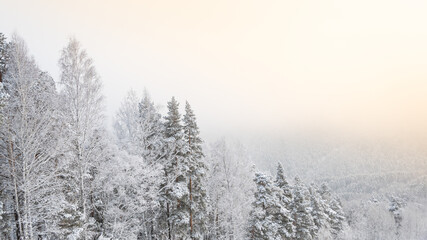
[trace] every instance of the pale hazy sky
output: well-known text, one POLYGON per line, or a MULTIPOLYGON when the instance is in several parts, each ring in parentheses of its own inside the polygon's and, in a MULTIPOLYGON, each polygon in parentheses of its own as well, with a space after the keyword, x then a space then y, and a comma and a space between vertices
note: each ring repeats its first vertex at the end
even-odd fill
POLYGON ((217 137, 231 130, 249 131, 279 130, 298 127, 304 129, 320 127, 325 128, 358 130, 407 131, 426 132, 427 122, 427 1, 403 0, 311 0, 287 1, 217 0, 213 1, 189 0, 152 1, 134 0, 69 0, 0 0, 0 31, 9 35, 15 31, 23 37, 41 68, 50 72, 56 80, 59 76, 57 61, 62 47, 66 45, 68 37, 75 36, 83 45, 94 60, 98 71, 103 80, 108 116, 113 115, 129 88, 141 92, 146 86, 156 103, 165 105, 173 94, 180 102, 189 101, 197 114, 202 131, 207 135, 217 137))

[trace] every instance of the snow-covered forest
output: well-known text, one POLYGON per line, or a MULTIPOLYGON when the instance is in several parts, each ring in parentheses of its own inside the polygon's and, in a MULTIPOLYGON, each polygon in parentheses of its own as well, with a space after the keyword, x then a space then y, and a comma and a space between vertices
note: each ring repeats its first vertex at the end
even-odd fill
POLYGON ((60 79, 55 79, 48 73, 39 68, 22 38, 16 34, 7 39, 4 34, 0 36, 0 239, 20 240, 51 239, 167 239, 172 240, 195 239, 254 239, 427 239, 427 161, 422 151, 413 151, 411 155, 387 148, 339 144, 327 145, 289 139, 285 142, 272 140, 263 144, 263 151, 252 145, 225 138, 212 142, 206 142, 201 138, 196 115, 189 102, 178 102, 173 96, 168 103, 154 103, 147 91, 141 93, 130 90, 114 118, 113 132, 106 129, 102 85, 102 81, 89 54, 76 39, 71 38, 58 57, 60 79), (158 104, 167 104, 166 114, 160 114, 158 104))

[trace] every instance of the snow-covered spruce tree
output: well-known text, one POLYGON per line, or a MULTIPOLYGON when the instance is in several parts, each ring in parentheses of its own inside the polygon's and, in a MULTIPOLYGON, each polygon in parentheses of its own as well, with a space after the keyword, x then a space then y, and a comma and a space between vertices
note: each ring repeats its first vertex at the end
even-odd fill
POLYGON ((256 187, 255 198, 252 204, 252 210, 250 213, 249 220, 248 239, 256 240, 285 239, 290 237, 290 234, 285 231, 280 231, 286 227, 282 223, 282 219, 278 218, 283 212, 287 212, 287 210, 283 208, 280 197, 282 192, 273 182, 270 176, 260 173, 256 173, 254 180, 256 187))
POLYGON ((313 236, 317 236, 318 232, 321 230, 329 231, 329 219, 325 212, 326 212, 327 206, 325 202, 319 194, 317 186, 313 183, 309 186, 310 201, 311 205, 311 215, 313 219, 315 226, 312 233, 313 236))
POLYGON ((139 155, 149 164, 161 163, 165 155, 164 126, 161 120, 161 116, 151 99, 146 90, 142 99, 142 100, 139 104, 139 114, 138 123, 137 138, 139 155))
MULTIPOLYGON (((143 97, 139 105, 138 111, 139 110, 136 140, 138 156, 141 156, 148 168, 153 169, 153 173, 155 169, 163 169, 164 165, 166 146, 165 148, 164 126, 161 120, 161 116, 158 112, 147 91, 145 89, 143 97)), ((159 210, 156 203, 155 205, 144 213, 145 219, 143 222, 145 226, 145 235, 149 235, 151 239, 159 235, 159 227, 155 220, 157 218, 159 210)), ((161 179, 164 175, 158 175, 157 178, 161 179)))
POLYGON ((165 128, 166 156, 165 155, 164 172, 165 176, 161 187, 160 200, 163 210, 163 215, 160 220, 165 226, 160 227, 163 229, 162 234, 164 238, 173 239, 185 239, 189 237, 189 201, 187 201, 189 194, 187 184, 186 174, 188 171, 188 165, 184 163, 186 161, 185 156, 185 143, 183 137, 183 128, 181 124, 181 117, 179 113, 179 105, 174 96, 167 105, 168 109, 164 124, 165 128))
POLYGON ((326 184, 327 183, 323 183, 319 189, 319 193, 326 204, 326 208, 325 212, 330 225, 332 234, 336 236, 343 230, 343 226, 345 219, 345 217, 340 200, 335 196, 332 194, 329 188, 326 184))
POLYGON ((331 215, 329 216, 331 228, 332 228, 332 234, 336 236, 341 232, 343 231, 345 219, 344 210, 343 212, 341 201, 336 197, 334 197, 329 204, 330 208, 333 211, 330 211, 331 215))
POLYGON ((65 166, 62 175, 62 179, 63 189, 66 199, 63 203, 63 209, 59 225, 63 229, 62 235, 78 239, 87 239, 92 237, 98 231, 95 226, 96 222, 92 216, 94 211, 92 201, 92 197, 91 184, 95 176, 96 168, 102 159, 98 158, 103 155, 98 152, 101 142, 99 137, 95 137, 96 133, 102 133, 102 109, 101 82, 96 72, 92 59, 88 57, 86 51, 82 49, 79 42, 75 39, 70 39, 68 45, 63 49, 59 62, 61 73, 61 78, 60 82, 61 86, 62 113, 66 126, 63 130, 67 136, 64 141, 67 145, 67 150, 64 156, 65 166))
POLYGON ((315 225, 312 217, 310 213, 311 211, 310 204, 309 195, 308 191, 306 187, 299 178, 300 177, 295 177, 295 183, 293 191, 293 216, 295 227, 295 239, 302 239, 306 240, 313 239, 315 236, 312 235, 315 225))
POLYGON ((51 226, 55 212, 55 179, 58 168, 56 158, 58 151, 58 141, 56 135, 58 131, 58 112, 56 106, 57 99, 54 83, 51 77, 39 70, 33 59, 29 55, 25 42, 19 37, 14 35, 10 44, 8 68, 3 79, 6 92, 9 97, 2 111, 3 115, 0 140, 0 155, 2 169, 8 174, 1 176, 7 176, 5 192, 10 196, 5 207, 10 213, 14 213, 14 218, 10 224, 10 238, 34 239, 49 236, 50 232, 55 230, 51 226))
POLYGON ((189 213, 190 217, 189 222, 191 239, 202 239, 206 229, 208 202, 205 185, 206 166, 203 161, 202 140, 199 135, 200 134, 195 115, 192 110, 190 104, 186 101, 185 112, 186 112, 183 119, 184 125, 184 138, 186 146, 185 151, 186 149, 185 156, 186 160, 185 163, 188 164, 188 168, 187 179, 190 205, 189 213))
POLYGON ((292 193, 292 189, 285 177, 282 165, 279 162, 277 168, 277 173, 275 183, 281 190, 280 200, 284 210, 278 216, 278 221, 282 227, 278 230, 283 238, 284 239, 291 239, 294 235, 295 232, 294 221, 292 217, 292 204, 293 198, 292 193))

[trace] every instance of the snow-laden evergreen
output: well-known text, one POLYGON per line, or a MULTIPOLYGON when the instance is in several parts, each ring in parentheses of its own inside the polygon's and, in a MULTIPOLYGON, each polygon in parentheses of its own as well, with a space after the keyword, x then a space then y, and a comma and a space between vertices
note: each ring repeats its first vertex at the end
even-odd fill
POLYGON ((311 208, 310 204, 309 193, 306 187, 302 181, 297 177, 295 177, 295 185, 293 189, 293 195, 292 212, 294 220, 295 226, 295 239, 303 239, 305 240, 312 239, 315 237, 313 233, 315 228, 315 226, 311 212, 311 208))
POLYGON ((343 227, 345 219, 344 212, 343 212, 340 200, 335 196, 332 194, 328 186, 324 183, 320 186, 319 192, 324 202, 325 201, 327 205, 325 209, 325 213, 329 222, 332 232, 335 236, 339 234, 343 229, 345 227, 343 227))
POLYGON ((333 196, 332 201, 328 201, 322 197, 321 193, 332 195, 329 190, 325 193, 317 188, 315 184, 311 184, 309 188, 301 181, 299 177, 295 177, 294 186, 290 185, 285 177, 282 165, 279 163, 277 167, 276 178, 274 182, 274 187, 271 188, 270 177, 263 174, 256 174, 255 181, 257 188, 250 216, 248 235, 249 239, 312 239, 335 238, 343 231, 344 219, 338 216, 343 213, 339 209, 339 199, 333 196), (280 206, 280 211, 272 211, 274 205, 276 200, 275 195, 280 206), (335 220, 331 220, 331 214, 335 214, 335 220), (335 228, 330 226, 336 223, 335 228))
POLYGON ((295 225, 294 220, 292 216, 292 206, 293 200, 292 189, 285 177, 283 168, 281 164, 282 163, 278 163, 275 184, 279 187, 280 191, 280 199, 282 207, 282 211, 277 216, 280 226, 279 232, 283 239, 288 239, 292 238, 295 234, 295 225))
POLYGON ((204 234, 207 230, 207 219, 208 201, 205 184, 206 166, 203 160, 204 155, 202 149, 202 140, 199 135, 200 134, 195 115, 189 103, 186 101, 185 114, 183 120, 184 141, 186 146, 185 151, 186 164, 188 165, 187 176, 187 181, 189 196, 187 200, 189 203, 189 213, 190 235, 191 239, 203 239, 204 234))
POLYGON ((283 212, 287 212, 288 210, 283 208, 282 203, 280 198, 281 190, 275 185, 270 176, 260 173, 256 173, 255 176, 254 181, 256 185, 255 198, 252 204, 252 210, 249 217, 248 237, 249 239, 258 240, 281 239, 289 236, 289 233, 283 233, 280 229, 286 227, 282 225, 280 216, 283 212))
POLYGON ((328 207, 326 203, 322 198, 318 191, 317 185, 313 184, 312 183, 309 187, 310 203, 311 209, 311 213, 315 226, 312 233, 313 236, 317 236, 320 230, 321 231, 329 231, 330 226, 329 225, 329 218, 327 214, 326 216, 326 210, 328 207))
POLYGON ((167 106, 169 111, 165 117, 164 127, 165 125, 166 157, 164 167, 164 180, 161 186, 161 194, 160 198, 166 221, 166 233, 169 239, 175 239, 188 238, 189 234, 189 229, 188 227, 190 219, 189 212, 189 201, 187 201, 189 194, 187 183, 186 173, 188 172, 188 164, 186 164, 185 151, 186 146, 184 140, 183 129, 181 121, 181 116, 179 112, 179 105, 175 98, 173 97, 167 106))
POLYGON ((139 105, 139 113, 137 133, 136 139, 138 146, 138 152, 141 157, 149 164, 158 163, 163 159, 165 154, 164 143, 164 127, 161 121, 161 116, 155 106, 147 92, 145 92, 143 97, 139 105))

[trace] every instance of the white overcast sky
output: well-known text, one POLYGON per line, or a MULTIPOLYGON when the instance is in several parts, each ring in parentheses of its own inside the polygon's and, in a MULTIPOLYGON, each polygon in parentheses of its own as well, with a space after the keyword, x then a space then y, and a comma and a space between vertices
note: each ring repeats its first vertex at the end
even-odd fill
POLYGON ((275 131, 297 127, 304 129, 317 127, 366 130, 425 130, 427 102, 427 2, 410 0, 343 0, 261 1, 247 0, 225 1, 172 0, 158 1, 128 0, 115 1, 109 0, 0 0, 0 31, 9 36, 15 31, 23 37, 41 68, 50 72, 55 79, 59 78, 57 59, 69 36, 76 37, 94 60, 98 71, 103 80, 108 117, 114 115, 127 91, 131 88, 141 93, 146 87, 156 103, 163 105, 174 95, 183 105, 187 99, 196 112, 204 136, 216 138, 231 132, 248 131, 275 131))

